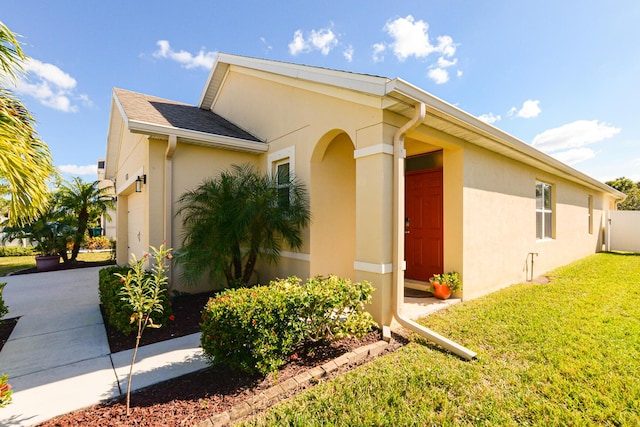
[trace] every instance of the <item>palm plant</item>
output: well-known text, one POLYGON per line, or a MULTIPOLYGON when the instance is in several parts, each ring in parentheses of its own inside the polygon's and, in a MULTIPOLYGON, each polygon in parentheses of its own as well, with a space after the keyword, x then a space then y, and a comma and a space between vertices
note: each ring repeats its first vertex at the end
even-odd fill
POLYGON ((59 255, 66 263, 67 259, 67 241, 69 240, 73 230, 68 217, 65 217, 58 205, 54 195, 50 195, 48 203, 44 211, 39 214, 37 218, 25 224, 9 226, 3 228, 3 240, 8 241, 15 239, 28 239, 31 243, 35 245, 40 256, 59 255))
POLYGON ((309 201, 305 186, 294 178, 288 177, 289 200, 282 200, 283 177, 271 177, 257 171, 254 167, 245 164, 232 166, 217 177, 206 180, 194 190, 187 192, 180 197, 178 214, 183 216, 184 233, 182 249, 176 254, 179 262, 183 265, 185 279, 195 281, 208 271, 211 280, 221 273, 229 286, 249 284, 259 256, 272 263, 277 261, 284 246, 297 251, 303 246, 302 231, 310 221, 309 201))
MULTIPOLYGON (((9 220, 12 225, 23 224, 36 218, 46 205, 49 193, 47 182, 50 177, 55 174, 49 149, 47 145, 37 137, 34 120, 22 103, 8 89, 0 88, 0 184, 7 186, 10 195, 9 220)), ((21 63, 27 59, 14 34, 0 21, 0 83, 15 82, 17 74, 22 71, 21 63)))
POLYGON ((65 214, 74 218, 73 225, 74 225, 73 246, 69 262, 75 262, 81 246, 85 237, 89 223, 97 220, 110 209, 114 207, 110 192, 110 188, 98 188, 99 181, 95 181, 90 183, 82 181, 79 177, 75 177, 73 182, 64 183, 56 195, 57 200, 62 210, 65 214))

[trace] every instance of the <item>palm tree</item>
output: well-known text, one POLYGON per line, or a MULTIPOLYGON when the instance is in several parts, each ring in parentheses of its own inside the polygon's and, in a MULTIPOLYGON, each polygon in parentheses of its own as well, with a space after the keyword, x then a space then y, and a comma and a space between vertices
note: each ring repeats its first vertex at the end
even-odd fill
POLYGON ((260 173, 249 165, 234 165, 228 170, 223 172, 216 178, 206 180, 194 190, 187 192, 180 197, 178 215, 183 214, 184 235, 183 246, 177 254, 178 261, 183 264, 185 279, 195 281, 208 271, 210 279, 215 279, 216 275, 223 274, 228 286, 247 285, 254 271, 257 259, 260 255, 270 262, 276 262, 284 245, 294 250, 300 249, 303 243, 301 233, 310 221, 309 201, 304 185, 292 178, 286 177, 289 194, 289 199, 283 202, 282 191, 283 176, 279 180, 260 173))
MULTIPOLYGON (((47 181, 55 173, 50 152, 48 146, 37 137, 34 120, 22 103, 8 89, 0 88, 0 184, 7 185, 11 198, 9 208, 9 224, 24 224, 34 219, 43 211, 48 201, 49 192, 47 181)), ((11 81, 15 82, 17 73, 22 71, 21 64, 26 58, 15 36, 4 24, 0 21, 0 84, 11 81)))
POLYGON ((75 177, 72 183, 64 183, 56 195, 57 202, 65 214, 74 218, 73 248, 69 262, 75 262, 82 243, 85 237, 89 223, 97 220, 110 209, 115 208, 110 193, 110 188, 98 188, 99 181, 95 181, 90 183, 82 181, 79 177, 75 177))

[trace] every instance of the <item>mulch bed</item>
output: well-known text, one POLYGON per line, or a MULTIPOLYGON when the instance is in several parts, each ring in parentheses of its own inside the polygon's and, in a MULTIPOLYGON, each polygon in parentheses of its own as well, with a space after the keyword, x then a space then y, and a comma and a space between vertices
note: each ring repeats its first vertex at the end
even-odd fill
MULTIPOLYGON (((54 418, 38 425, 43 427, 80 426, 192 426, 215 414, 230 410, 233 406, 277 384, 315 367, 323 364, 357 348, 381 340, 381 331, 375 330, 362 339, 345 339, 331 343, 306 343, 277 374, 265 377, 248 375, 234 372, 222 367, 210 368, 157 384, 133 393, 131 397, 131 415, 127 416, 124 396, 120 398, 54 418)), ((211 293, 175 297, 172 307, 175 320, 158 329, 149 329, 144 332, 142 339, 144 345, 198 332, 201 312, 211 293)), ((110 347, 112 352, 133 348, 136 336, 124 336, 105 323, 110 347)), ((356 365, 345 365, 319 380, 325 381, 353 369, 356 365)), ((393 351, 407 342, 403 337, 395 336, 385 352, 393 351)), ((310 386, 298 388, 294 393, 310 386)), ((291 393, 282 398, 289 397, 291 393)))

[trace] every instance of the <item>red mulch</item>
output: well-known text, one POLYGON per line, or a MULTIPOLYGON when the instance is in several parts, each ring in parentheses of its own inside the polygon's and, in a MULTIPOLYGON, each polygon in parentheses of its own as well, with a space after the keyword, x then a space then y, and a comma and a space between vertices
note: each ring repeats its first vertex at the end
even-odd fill
MULTIPOLYGON (((276 374, 264 377, 239 374, 220 367, 210 368, 151 386, 131 394, 131 415, 127 417, 124 397, 54 418, 38 425, 43 427, 78 426, 191 426, 215 414, 230 410, 235 405, 278 383, 285 381, 313 367, 321 365, 343 354, 381 339, 381 331, 375 330, 362 339, 345 339, 337 342, 308 344, 298 351, 295 357, 276 374)), ((158 329, 149 329, 144 332, 142 339, 144 345, 193 333, 199 332, 200 312, 211 294, 198 294, 177 297, 172 306, 176 320, 158 329)), ((133 348, 135 337, 123 335, 106 325, 109 342, 112 352, 133 348)), ((345 365, 321 380, 329 379, 356 367, 345 365)), ((405 343, 401 336, 385 351, 393 351, 405 343)))

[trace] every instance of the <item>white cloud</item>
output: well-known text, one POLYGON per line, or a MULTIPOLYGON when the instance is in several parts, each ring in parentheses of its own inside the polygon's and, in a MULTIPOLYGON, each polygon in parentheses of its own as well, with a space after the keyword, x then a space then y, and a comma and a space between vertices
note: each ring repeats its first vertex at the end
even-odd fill
POLYGON ((81 166, 77 165, 61 165, 57 167, 60 172, 76 176, 77 175, 97 175, 97 166, 95 163, 90 165, 81 166))
POLYGON ((518 112, 518 117, 525 118, 533 118, 538 116, 542 112, 539 106, 540 100, 528 100, 523 103, 522 108, 518 112))
POLYGON ((77 84, 76 80, 67 73, 66 73, 56 66, 52 64, 42 62, 35 59, 31 58, 24 62, 25 71, 32 73, 49 82, 55 86, 64 89, 73 89, 77 84))
POLYGON ((307 38, 305 38, 302 30, 295 30, 293 39, 288 45, 290 54, 294 56, 298 55, 300 53, 307 53, 316 50, 320 51, 323 55, 328 55, 332 49, 338 45, 338 38, 334 32, 330 29, 324 28, 326 29, 312 30, 307 38))
POLYGON ((578 163, 595 157, 595 153, 592 149, 583 147, 559 152, 551 154, 552 156, 561 161, 570 165, 578 163))
POLYGON ((373 48, 373 54, 372 58, 375 63, 384 61, 384 56, 383 54, 386 49, 386 46, 382 43, 376 43, 372 46, 373 48))
POLYGON ((443 68, 441 68, 435 67, 437 68, 432 68, 428 71, 427 76, 431 79, 437 84, 442 84, 446 83, 449 79, 449 75, 447 71, 443 68))
POLYGON ((272 47, 269 43, 265 37, 260 37, 260 40, 261 42, 264 46, 267 53, 271 52, 273 48, 272 47))
POLYGON ((344 58, 350 63, 352 62, 353 58, 354 50, 351 44, 349 46, 343 53, 344 58))
POLYGON ((442 68, 447 68, 452 66, 456 64, 457 63, 457 59, 454 58, 453 60, 448 60, 441 56, 441 57, 438 58, 437 65, 442 68))
POLYGON ((305 51, 306 47, 306 43, 304 39, 303 34, 301 30, 296 30, 294 33, 294 37, 291 43, 288 44, 290 54, 294 56, 300 53, 305 51))
POLYGON ((456 77, 461 77, 463 75, 463 71, 461 70, 457 70, 456 75, 458 76, 456 77))
POLYGON ((20 94, 30 96, 39 100, 41 104, 60 111, 67 112, 74 112, 78 110, 78 106, 73 103, 72 99, 78 99, 86 106, 91 106, 92 104, 88 96, 83 94, 79 95, 75 95, 75 89, 77 85, 77 81, 70 75, 55 65, 41 62, 33 57, 24 62, 24 67, 26 75, 19 78, 15 85, 15 91, 20 94))
POLYGON ((152 55, 157 58, 169 59, 179 63, 185 68, 189 69, 198 67, 209 70, 215 61, 216 52, 211 51, 207 51, 203 48, 195 55, 185 50, 175 51, 171 48, 169 41, 165 40, 159 40, 155 43, 160 47, 152 55))
POLYGON ((542 150, 549 153, 554 152, 582 147, 586 145, 598 142, 612 137, 619 133, 620 129, 603 122, 582 120, 579 120, 553 129, 549 129, 534 137, 532 144, 542 150))
POLYGON ((398 60, 403 61, 412 56, 419 58, 424 58, 434 52, 438 52, 445 56, 450 57, 454 55, 456 50, 456 46, 450 36, 441 36, 437 37, 437 45, 432 45, 429 39, 428 30, 428 23, 422 20, 416 20, 410 15, 404 18, 398 18, 385 24, 384 30, 394 39, 391 45, 392 49, 398 60))
POLYGON ((332 48, 336 46, 338 42, 337 38, 333 31, 329 29, 322 29, 318 31, 312 30, 310 37, 310 41, 312 45, 315 49, 320 50, 323 55, 328 55, 332 48))
POLYGON ((480 120, 486 123, 491 124, 495 123, 501 120, 501 116, 499 115, 495 115, 491 112, 487 114, 483 114, 477 117, 480 120))

